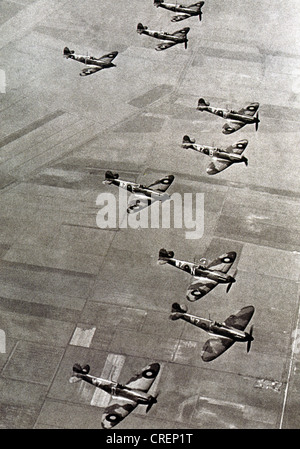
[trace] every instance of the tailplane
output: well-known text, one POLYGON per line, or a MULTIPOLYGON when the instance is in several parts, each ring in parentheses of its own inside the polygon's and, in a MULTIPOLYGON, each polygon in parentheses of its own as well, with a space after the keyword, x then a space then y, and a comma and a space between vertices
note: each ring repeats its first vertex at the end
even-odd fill
POLYGON ((74 51, 69 49, 68 47, 64 47, 63 54, 63 56, 67 58, 71 55, 74 54, 74 51))
POLYGON ((104 184, 106 180, 107 181, 110 182, 112 181, 119 178, 119 174, 118 173, 114 173, 110 171, 106 171, 105 175, 105 179, 104 184))
POLYGON ((183 138, 182 144, 193 144, 195 143, 195 139, 191 139, 188 135, 185 135, 183 138))
POLYGON ((210 104, 210 103, 206 101, 202 98, 201 97, 198 101, 198 105, 197 109, 201 111, 206 110, 207 108, 210 104))
POLYGON ((154 4, 157 8, 158 7, 163 3, 163 0, 154 0, 154 4))
POLYGON ((160 248, 158 261, 160 264, 164 264, 167 263, 168 259, 170 259, 174 257, 174 252, 172 251, 167 251, 166 249, 162 248, 161 250, 160 248))
POLYGON ((81 380, 81 375, 88 374, 90 370, 90 366, 88 365, 83 366, 83 368, 79 363, 78 365, 77 363, 73 365, 73 374, 69 380, 71 384, 79 381, 81 380))
POLYGON ((171 315, 168 317, 172 320, 176 320, 179 319, 183 317, 187 311, 187 307, 184 305, 180 305, 177 303, 173 303, 172 306, 171 315))
POLYGON ((137 31, 140 35, 141 34, 146 30, 147 30, 148 27, 144 26, 143 25, 142 23, 138 23, 137 27, 137 31))

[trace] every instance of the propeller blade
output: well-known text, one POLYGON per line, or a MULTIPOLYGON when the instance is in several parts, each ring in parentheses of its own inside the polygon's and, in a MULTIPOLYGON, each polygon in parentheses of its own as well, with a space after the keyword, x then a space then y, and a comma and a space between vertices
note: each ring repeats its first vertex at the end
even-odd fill
POLYGON ((256 117, 255 128, 256 132, 258 130, 259 122, 260 122, 259 118, 259 114, 257 113, 256 117))
POLYGON ((153 402, 150 402, 147 407, 146 409, 146 413, 148 413, 152 407, 153 406, 153 402))
POLYGON ((187 43, 188 41, 186 39, 185 44, 185 49, 187 49, 187 43))
POLYGON ((253 330, 253 324, 250 329, 249 335, 251 338, 249 341, 248 339, 247 346, 247 354, 250 351, 251 345, 253 338, 252 339, 253 330))
POLYGON ((154 404, 157 403, 157 398, 160 392, 158 392, 155 396, 151 396, 151 398, 149 404, 148 404, 146 409, 146 413, 148 413, 154 404))
MULTIPOLYGON (((226 292, 227 293, 228 293, 232 286, 233 282, 230 282, 227 287, 226 292)), ((232 277, 234 280, 235 278, 238 270, 236 269, 233 274, 232 277)))
POLYGON ((226 293, 228 293, 232 286, 232 282, 230 283, 229 283, 226 289, 226 293))

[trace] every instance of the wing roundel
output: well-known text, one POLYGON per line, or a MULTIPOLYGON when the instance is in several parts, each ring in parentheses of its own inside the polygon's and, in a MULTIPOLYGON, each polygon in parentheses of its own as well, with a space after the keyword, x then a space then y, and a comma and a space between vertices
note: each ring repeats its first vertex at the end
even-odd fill
POLYGON ((215 270, 227 273, 235 260, 237 255, 236 252, 232 251, 222 255, 209 264, 208 267, 211 270, 215 270))
POLYGON ((113 398, 110 403, 110 404, 105 410, 103 414, 101 424, 104 429, 109 429, 115 426, 137 407, 137 402, 126 400, 126 402, 119 398, 113 398))
POLYGON ((147 187, 155 191, 161 192, 165 192, 170 186, 173 182, 175 177, 173 176, 175 175, 168 175, 163 178, 156 181, 147 187))
POLYGON ((153 363, 142 369, 142 371, 131 378, 126 385, 126 387, 130 387, 131 389, 135 389, 140 390, 146 392, 150 389, 151 386, 158 374, 160 369, 160 365, 157 363, 153 363))

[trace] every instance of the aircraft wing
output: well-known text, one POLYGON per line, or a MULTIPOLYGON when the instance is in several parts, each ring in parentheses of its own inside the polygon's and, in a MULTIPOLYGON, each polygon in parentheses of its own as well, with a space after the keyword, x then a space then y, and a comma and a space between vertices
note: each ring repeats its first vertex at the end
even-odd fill
MULTIPOLYGON (((130 413, 137 407, 138 403, 132 400, 119 397, 112 397, 109 406, 105 410, 102 417, 102 427, 107 429, 111 428, 116 425, 126 417, 130 413)), ((149 365, 142 369, 141 373, 136 374, 129 380, 125 386, 132 389, 139 390, 144 392, 148 392, 158 374, 160 369, 160 365, 158 363, 154 363, 149 365)))
POLYGON ((200 1, 200 2, 195 3, 187 6, 187 8, 190 8, 196 11, 197 11, 203 6, 205 2, 204 1, 200 1))
POLYGON ((244 330, 247 326, 253 315, 255 310, 253 306, 247 306, 243 308, 240 311, 235 314, 229 316, 224 322, 225 325, 232 327, 239 330, 244 330))
POLYGON ((174 16, 171 20, 171 22, 178 22, 186 19, 190 17, 191 17, 191 15, 186 13, 181 13, 179 14, 174 16))
POLYGON ((223 337, 216 337, 208 340, 206 342, 203 347, 201 354, 202 360, 206 362, 212 361, 218 357, 228 349, 234 344, 234 340, 229 338, 223 337))
POLYGON ((229 120, 229 123, 225 123, 223 126, 223 133, 226 134, 230 134, 237 131, 246 125, 245 124, 245 123, 241 121, 235 120, 229 120))
POLYGON ((248 141, 245 139, 243 139, 227 147, 225 151, 228 153, 233 153, 241 155, 244 151, 248 144, 248 141))
POLYGON ((207 267, 211 270, 222 271, 220 272, 226 273, 228 272, 236 258, 236 253, 234 252, 230 252, 222 255, 210 263, 207 267))
POLYGON ((207 172, 209 175, 213 175, 218 173, 224 170, 230 166, 231 164, 232 166, 232 161, 226 160, 223 159, 223 160, 215 158, 208 166, 207 168, 207 172))
POLYGON ((187 27, 180 30, 176 31, 170 35, 175 36, 176 36, 180 38, 184 37, 185 36, 186 36, 190 29, 191 28, 187 27))
POLYGON ((129 200, 127 210, 128 213, 135 213, 139 212, 152 204, 152 199, 150 198, 143 197, 139 196, 139 197, 134 195, 131 200, 130 198, 129 200))
POLYGON ((193 302, 201 298, 211 291, 214 288, 218 285, 217 281, 212 280, 205 277, 198 277, 196 276, 188 288, 186 296, 189 301, 193 302))
POLYGON ((162 192, 166 192, 166 191, 170 186, 174 180, 175 177, 172 175, 168 175, 163 178, 159 180, 156 181, 148 186, 148 188, 150 188, 155 191, 162 192))
POLYGON ((109 53, 100 57, 99 60, 102 63, 106 64, 110 64, 115 58, 118 54, 118 52, 116 51, 109 53))
POLYGON ((135 375, 127 382, 125 386, 132 389, 140 390, 144 392, 147 392, 150 388, 156 378, 158 374, 160 369, 160 365, 157 363, 153 363, 149 365, 142 369, 141 373, 139 373, 135 375))
POLYGON ((242 109, 238 111, 238 114, 253 116, 255 114, 259 107, 259 103, 250 103, 249 105, 242 109))
POLYGON ((98 66, 89 66, 85 68, 84 68, 80 74, 80 76, 87 76, 97 72, 100 70, 102 70, 102 67, 98 66))
POLYGON ((112 397, 109 405, 104 411, 102 418, 101 424, 104 429, 109 429, 115 426, 137 407, 137 402, 127 399, 126 400, 122 398, 116 397, 112 397))
POLYGON ((155 47, 155 50, 160 51, 167 49, 177 44, 179 42, 169 41, 165 41, 165 42, 160 44, 155 47))

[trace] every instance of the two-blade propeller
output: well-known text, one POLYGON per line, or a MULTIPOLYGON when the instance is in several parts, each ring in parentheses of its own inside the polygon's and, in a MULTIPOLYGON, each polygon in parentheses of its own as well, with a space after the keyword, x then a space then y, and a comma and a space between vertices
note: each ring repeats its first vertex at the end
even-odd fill
POLYGON ((257 111, 255 125, 255 129, 257 132, 259 124, 260 120, 259 119, 259 115, 257 111))
POLYGON ((228 283, 228 285, 226 289, 226 293, 228 293, 231 288, 233 283, 235 282, 235 278, 237 274, 237 269, 236 269, 231 278, 232 278, 232 281, 228 283))
POLYGON ((253 341, 253 335, 252 337, 253 331, 253 324, 250 329, 249 336, 250 337, 248 341, 247 342, 247 354, 250 350, 252 341, 253 341))
POLYGON ((155 396, 151 396, 151 397, 146 409, 146 413, 148 413, 154 404, 157 403, 157 397, 158 397, 160 392, 158 392, 155 396))

